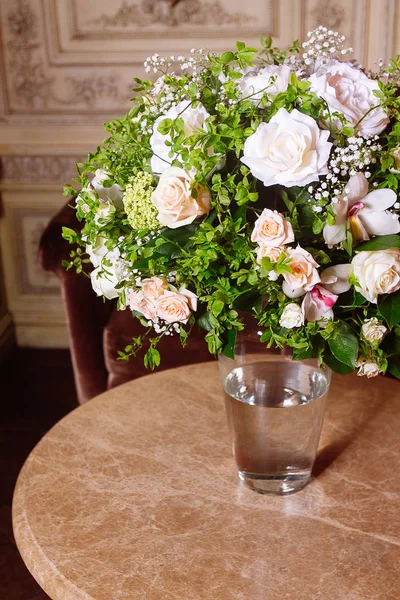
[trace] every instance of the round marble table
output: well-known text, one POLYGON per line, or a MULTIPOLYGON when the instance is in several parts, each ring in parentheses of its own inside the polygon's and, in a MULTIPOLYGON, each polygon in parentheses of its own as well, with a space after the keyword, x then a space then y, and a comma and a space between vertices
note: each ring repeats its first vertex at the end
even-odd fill
POLYGON ((395 600, 400 596, 400 385, 391 379, 334 378, 313 481, 302 491, 289 497, 262 496, 244 487, 237 478, 231 452, 216 364, 206 363, 153 374, 109 391, 69 414, 44 437, 25 462, 16 487, 13 508, 14 530, 18 548, 30 572, 53 600, 395 600))

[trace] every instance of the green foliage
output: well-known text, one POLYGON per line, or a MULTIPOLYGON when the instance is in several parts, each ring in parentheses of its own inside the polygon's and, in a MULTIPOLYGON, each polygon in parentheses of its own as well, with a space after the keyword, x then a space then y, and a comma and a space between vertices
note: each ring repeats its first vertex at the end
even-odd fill
MULTIPOLYGON (((83 227, 80 233, 64 226, 62 236, 75 247, 64 267, 87 275, 90 255, 97 265, 96 280, 114 281, 116 260, 122 273, 115 284, 119 309, 125 309, 131 293, 141 291, 141 280, 155 276, 167 279, 169 291, 189 290, 197 296, 198 306, 187 321, 156 330, 140 312, 133 313, 145 329, 119 355, 120 361, 141 355, 148 369, 159 367, 161 358, 157 346, 164 335, 178 335, 184 347, 195 322, 203 329, 210 352, 233 357, 237 334, 245 327, 242 312, 250 313, 264 331, 260 341, 270 347, 290 346, 296 359, 316 357, 338 373, 347 374, 354 370, 358 357, 376 361, 380 368, 400 378, 399 345, 395 329, 400 323, 400 292, 379 296, 378 306, 368 302, 355 288, 358 281, 351 275, 351 289, 340 296, 333 308, 335 320, 307 322, 303 326, 286 329, 279 324, 282 312, 289 301, 283 290, 283 281, 292 271, 291 261, 284 248, 278 258, 256 258, 257 244, 250 241, 255 221, 265 208, 279 211, 292 226, 296 241, 317 261, 319 274, 328 266, 350 262, 355 252, 400 248, 400 235, 377 236, 357 246, 349 225, 345 241, 333 248, 327 247, 323 235, 325 224, 335 225, 334 187, 323 174, 306 187, 264 186, 241 161, 246 142, 262 123, 267 123, 282 107, 290 113, 295 109, 312 118, 324 129, 330 129, 330 141, 335 143, 335 149, 346 148, 353 143, 359 124, 350 124, 343 114, 330 112, 326 102, 312 91, 308 77, 292 72, 286 89, 273 96, 269 84, 262 91, 242 93, 243 77, 253 77, 252 69, 287 64, 289 56, 307 71, 307 65, 303 64, 298 40, 287 52, 275 47, 270 37, 261 37, 260 51, 239 40, 235 49, 217 54, 204 54, 195 70, 161 64, 162 81, 134 79, 132 106, 125 116, 106 123, 107 139, 78 166, 75 183, 65 187, 64 195, 76 198, 74 208, 83 227), (201 204, 202 193, 210 197, 210 211, 199 210, 192 223, 181 226, 165 227, 161 225, 154 192, 160 181, 159 174, 152 172, 153 152, 150 141, 152 134, 164 135, 169 163, 189 173, 191 181, 183 193, 201 204), (390 330, 383 344, 367 343, 360 333, 364 320, 376 316, 384 321, 390 330), (209 115, 203 127, 189 128, 185 122, 185 110, 197 107, 200 102, 209 115), (102 194, 96 192, 90 182, 98 168, 103 169, 102 194), (117 183, 122 189, 122 198, 109 200, 117 183), (185 102, 179 114, 167 111, 181 102, 185 102), (324 195, 316 192, 321 184, 326 184, 324 195)), ((390 62, 385 82, 380 81, 376 96, 391 120, 390 127, 370 143, 371 151, 369 189, 388 188, 398 192, 400 175, 397 165, 400 134, 400 56, 390 62)), ((337 169, 336 185, 342 195, 349 176, 348 172, 337 169)), ((299 299, 289 300, 301 305, 306 292, 305 288, 299 299)))

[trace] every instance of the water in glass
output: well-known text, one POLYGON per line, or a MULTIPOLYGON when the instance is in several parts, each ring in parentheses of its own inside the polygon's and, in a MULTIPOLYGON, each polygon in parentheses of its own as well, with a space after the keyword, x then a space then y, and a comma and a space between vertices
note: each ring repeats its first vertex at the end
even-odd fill
POLYGON ((287 360, 275 360, 263 362, 255 362, 236 367, 227 376, 224 384, 225 400, 229 423, 233 438, 233 450, 237 465, 239 477, 249 486, 260 492, 285 494, 297 491, 305 485, 310 477, 317 450, 324 414, 324 406, 329 386, 328 372, 302 362, 287 360))

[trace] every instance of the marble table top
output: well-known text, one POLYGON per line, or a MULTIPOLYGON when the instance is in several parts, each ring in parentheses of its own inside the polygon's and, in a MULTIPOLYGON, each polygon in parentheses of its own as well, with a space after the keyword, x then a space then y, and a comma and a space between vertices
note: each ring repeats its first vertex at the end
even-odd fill
POLYGON ((286 497, 260 495, 244 487, 235 474, 216 364, 205 363, 152 374, 105 393, 69 414, 42 439, 23 467, 15 491, 13 510, 14 530, 18 548, 29 570, 52 600, 397 600, 400 595, 400 384, 387 378, 334 377, 313 481, 302 492, 286 497))

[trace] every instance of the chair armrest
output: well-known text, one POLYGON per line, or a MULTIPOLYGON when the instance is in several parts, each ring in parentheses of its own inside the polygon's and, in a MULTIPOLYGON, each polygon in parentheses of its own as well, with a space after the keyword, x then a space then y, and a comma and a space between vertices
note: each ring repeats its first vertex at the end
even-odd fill
POLYGON ((92 289, 89 278, 71 271, 66 271, 62 265, 62 261, 68 259, 72 246, 62 238, 62 227, 66 226, 78 232, 81 227, 75 216, 75 211, 66 205, 55 215, 46 228, 41 237, 39 245, 39 262, 44 270, 53 272, 59 277, 65 309, 70 342, 70 346, 78 397, 81 404, 106 390, 108 373, 105 364, 103 346, 103 330, 110 316, 113 306, 111 302, 104 303, 101 299, 96 297, 92 289))

